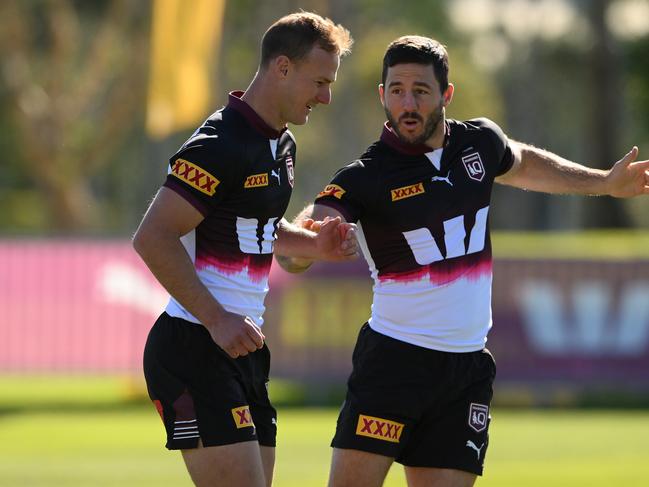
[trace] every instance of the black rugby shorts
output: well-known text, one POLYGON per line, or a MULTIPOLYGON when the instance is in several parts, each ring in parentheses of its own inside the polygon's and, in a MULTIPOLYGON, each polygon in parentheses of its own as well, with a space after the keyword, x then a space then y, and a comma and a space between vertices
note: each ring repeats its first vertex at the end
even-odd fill
POLYGON ((197 448, 199 439, 205 447, 223 445, 255 440, 261 445, 274 447, 276 436, 276 412, 269 400, 267 386, 270 364, 270 353, 266 345, 261 349, 246 356, 233 359, 214 342, 205 327, 162 313, 150 331, 144 351, 144 371, 148 392, 163 421, 167 436, 166 448, 171 449, 186 449, 197 448))
POLYGON ((496 372, 495 362, 488 350, 465 353, 451 353, 432 350, 400 341, 378 333, 366 323, 361 329, 353 355, 353 370, 349 379, 346 398, 339 416, 335 435, 330 446, 335 448, 360 450, 391 457, 405 466, 457 469, 481 475, 487 446, 493 383, 496 372))

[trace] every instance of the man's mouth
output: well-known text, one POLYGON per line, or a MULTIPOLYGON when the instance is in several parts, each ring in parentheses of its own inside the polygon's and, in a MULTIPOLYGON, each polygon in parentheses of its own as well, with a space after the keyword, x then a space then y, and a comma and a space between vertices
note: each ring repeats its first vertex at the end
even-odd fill
POLYGON ((403 118, 400 123, 408 129, 412 129, 416 128, 419 124, 420 120, 416 118, 403 118))

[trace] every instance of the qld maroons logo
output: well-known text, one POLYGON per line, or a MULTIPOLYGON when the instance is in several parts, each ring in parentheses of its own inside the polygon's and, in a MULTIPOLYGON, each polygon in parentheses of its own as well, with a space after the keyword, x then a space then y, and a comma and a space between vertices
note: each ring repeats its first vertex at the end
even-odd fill
POLYGON ((462 162, 469 177, 474 180, 480 182, 483 180, 485 173, 484 165, 478 152, 475 152, 468 155, 462 157, 462 162))
POLYGON ((487 427, 489 415, 489 407, 486 405, 475 403, 470 403, 469 413, 468 424, 475 432, 479 433, 485 430, 487 427))
POLYGON ((291 155, 287 155, 286 158, 286 167, 288 178, 289 183, 292 188, 294 185, 294 169, 293 160, 291 155))

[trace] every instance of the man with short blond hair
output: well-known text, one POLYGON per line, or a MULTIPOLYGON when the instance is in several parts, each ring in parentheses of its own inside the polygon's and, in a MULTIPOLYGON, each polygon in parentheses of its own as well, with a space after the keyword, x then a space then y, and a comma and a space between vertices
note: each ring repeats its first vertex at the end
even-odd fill
POLYGON ((336 218, 317 223, 318 233, 291 225, 283 218, 295 180, 296 144, 286 124, 305 125, 312 110, 319 104, 329 104, 341 57, 349 53, 352 41, 347 29, 313 13, 301 12, 282 17, 267 30, 262 40, 262 58, 257 72, 246 92, 230 92, 228 105, 211 115, 170 159, 167 178, 144 217, 132 243, 153 274, 171 295, 169 304, 150 331, 144 353, 144 370, 149 394, 163 420, 167 434, 167 449, 180 449, 192 479, 197 486, 271 486, 273 476, 277 413, 269 401, 267 389, 270 355, 261 330, 273 250, 295 257, 339 261, 354 258, 356 251, 353 227, 336 218))

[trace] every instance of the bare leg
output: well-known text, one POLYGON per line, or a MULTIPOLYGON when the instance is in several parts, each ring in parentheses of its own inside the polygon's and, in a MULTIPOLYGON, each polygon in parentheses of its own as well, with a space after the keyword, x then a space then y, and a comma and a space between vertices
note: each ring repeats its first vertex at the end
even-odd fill
POLYGON ((260 487, 266 487, 259 445, 256 441, 250 441, 228 445, 209 447, 201 447, 194 449, 182 450, 183 459, 194 483, 197 487, 235 486, 260 487))
POLYGON ((329 487, 380 487, 383 483, 390 467, 394 460, 393 458, 357 450, 334 448, 333 453, 329 482, 329 487))
POLYGON ((273 479, 274 468, 275 458, 275 448, 273 447, 260 446, 262 464, 267 487, 271 487, 273 479))
POLYGON ((407 482, 409 487, 473 487, 477 476, 475 474, 453 469, 430 468, 418 467, 405 467, 405 471, 407 482))

